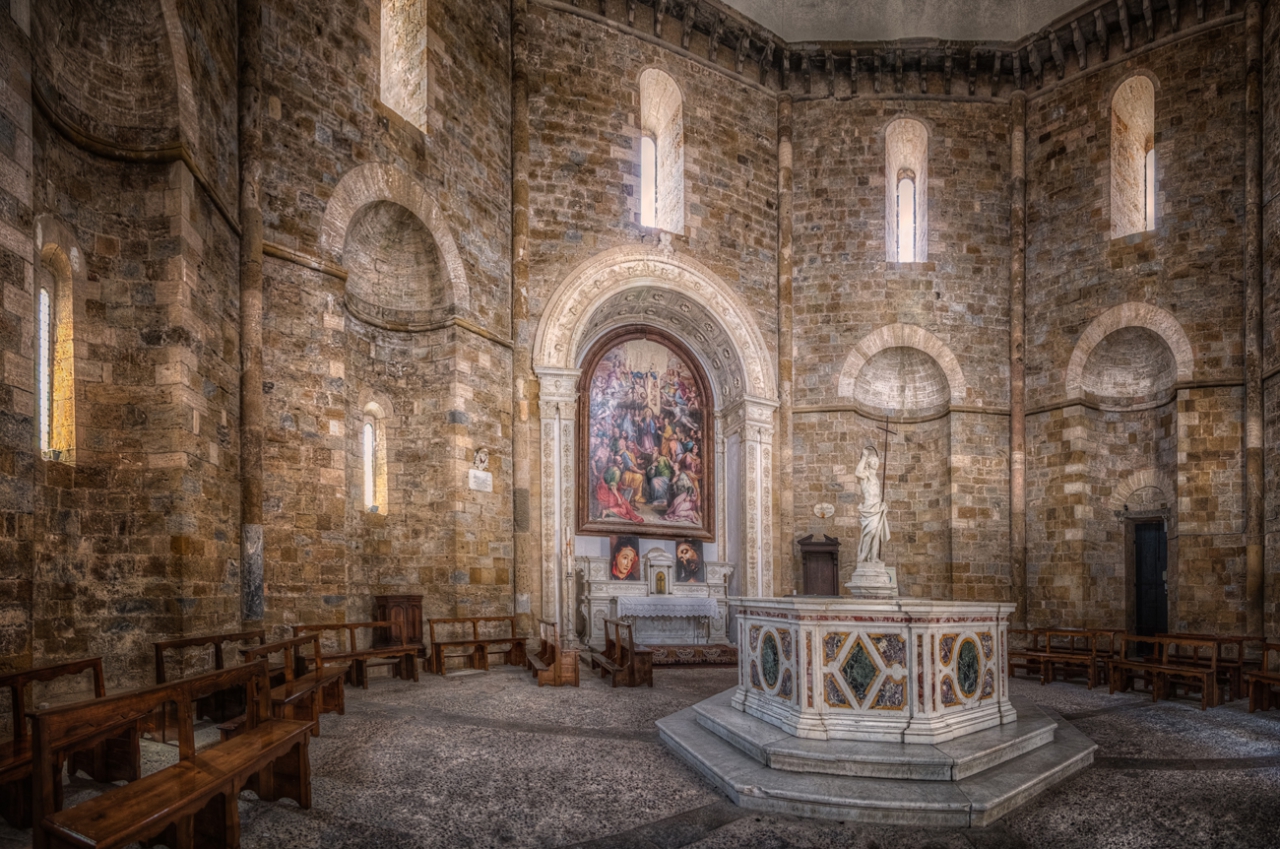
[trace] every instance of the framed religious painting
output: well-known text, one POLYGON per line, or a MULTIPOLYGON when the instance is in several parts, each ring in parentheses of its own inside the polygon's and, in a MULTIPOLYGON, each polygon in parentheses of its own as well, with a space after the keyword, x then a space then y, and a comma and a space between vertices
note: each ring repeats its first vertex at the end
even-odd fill
POLYGON ((654 328, 632 325, 611 332, 594 345, 585 360, 579 387, 577 494, 578 533, 589 535, 633 535, 656 539, 713 539, 715 510, 714 475, 714 410, 709 384, 697 360, 679 340, 654 328))

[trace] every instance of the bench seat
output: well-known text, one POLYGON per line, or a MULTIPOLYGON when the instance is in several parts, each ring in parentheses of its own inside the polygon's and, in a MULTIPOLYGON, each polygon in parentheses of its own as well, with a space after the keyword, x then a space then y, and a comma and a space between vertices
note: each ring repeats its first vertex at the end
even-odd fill
MULTIPOLYGON (((226 845, 238 845, 238 793, 261 770, 296 746, 304 746, 312 723, 274 719, 242 733, 232 740, 199 752, 194 756, 46 818, 44 827, 53 847, 68 846, 86 849, 110 849, 159 835, 174 823, 176 843, 186 843, 185 831, 195 825, 179 821, 192 817, 222 796, 217 812, 228 826, 234 824, 237 840, 227 840, 226 845)), ((295 799, 302 808, 310 808, 309 792, 295 799)), ((211 814, 201 830, 215 824, 219 817, 211 814)))

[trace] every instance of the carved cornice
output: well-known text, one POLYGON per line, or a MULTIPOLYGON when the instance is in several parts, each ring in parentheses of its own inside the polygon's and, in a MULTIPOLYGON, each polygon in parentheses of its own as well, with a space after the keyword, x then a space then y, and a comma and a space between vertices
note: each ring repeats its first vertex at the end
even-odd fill
POLYGON ((788 42, 718 0, 627 0, 625 21, 607 17, 608 4, 579 0, 529 0, 548 9, 575 14, 662 47, 762 92, 788 95, 798 100, 872 98, 981 100, 1004 99, 1017 90, 1047 91, 1065 79, 1094 71, 1214 27, 1243 20, 1243 0, 1091 0, 1037 32, 1012 42, 978 42, 919 38, 893 41, 788 42), (652 30, 635 26, 637 4, 654 9, 652 30), (693 33, 707 37, 705 55, 691 51, 693 33))

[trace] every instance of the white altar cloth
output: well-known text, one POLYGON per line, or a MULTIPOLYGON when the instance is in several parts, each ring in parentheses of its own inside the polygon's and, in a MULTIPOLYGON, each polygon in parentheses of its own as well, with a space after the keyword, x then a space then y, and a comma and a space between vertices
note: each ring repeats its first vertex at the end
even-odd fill
POLYGON ((704 597, 688 597, 656 596, 634 597, 623 596, 617 598, 617 611, 619 616, 654 617, 709 617, 714 618, 717 614, 717 604, 715 599, 704 597))

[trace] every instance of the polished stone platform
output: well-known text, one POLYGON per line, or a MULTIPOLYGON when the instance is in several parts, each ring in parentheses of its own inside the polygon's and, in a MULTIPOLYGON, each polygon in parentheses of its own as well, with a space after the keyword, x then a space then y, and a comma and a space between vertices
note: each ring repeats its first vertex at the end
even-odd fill
POLYGON ((942 826, 982 826, 990 824, 1049 787, 1091 764, 1096 745, 1087 737, 1049 711, 1018 699, 1016 721, 937 744, 885 743, 804 740, 731 707, 731 689, 658 721, 662 741, 740 806, 761 811, 856 822, 942 826))

